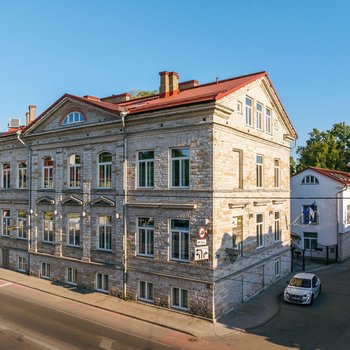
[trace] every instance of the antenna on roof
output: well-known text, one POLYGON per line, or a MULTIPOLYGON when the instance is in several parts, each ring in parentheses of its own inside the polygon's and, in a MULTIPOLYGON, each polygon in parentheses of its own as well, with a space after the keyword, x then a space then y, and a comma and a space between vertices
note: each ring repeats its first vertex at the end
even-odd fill
POLYGON ((219 78, 220 77, 216 77, 216 84, 218 84, 219 78))

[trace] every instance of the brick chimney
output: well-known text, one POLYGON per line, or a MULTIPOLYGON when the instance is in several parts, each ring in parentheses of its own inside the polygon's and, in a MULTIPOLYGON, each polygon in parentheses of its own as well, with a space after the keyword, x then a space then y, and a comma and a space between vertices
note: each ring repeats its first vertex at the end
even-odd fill
POLYGON ((130 101, 131 97, 131 94, 129 93, 121 93, 123 94, 114 95, 102 98, 101 97, 101 101, 103 101, 111 103, 120 103, 130 101))
POLYGON ((198 86, 198 81, 196 80, 191 80, 187 81, 179 83, 179 87, 180 91, 186 90, 194 87, 198 86))
POLYGON ((179 75, 175 72, 170 72, 164 71, 159 73, 160 75, 160 82, 159 95, 161 98, 171 96, 179 93, 179 75))
POLYGON ((26 125, 27 125, 33 121, 36 117, 36 106, 34 105, 29 105, 28 110, 29 108, 29 112, 26 113, 26 125))
POLYGON ((175 72, 169 72, 169 93, 170 95, 174 95, 179 93, 179 75, 175 72))

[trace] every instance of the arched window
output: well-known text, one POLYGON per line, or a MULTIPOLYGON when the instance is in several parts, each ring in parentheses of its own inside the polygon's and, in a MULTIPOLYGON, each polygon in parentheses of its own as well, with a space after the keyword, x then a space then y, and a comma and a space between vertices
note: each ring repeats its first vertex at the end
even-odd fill
POLYGON ((54 188, 53 187, 53 158, 51 157, 45 157, 43 161, 43 188, 50 189, 54 188))
POLYGON ((303 178, 301 183, 304 184, 319 184, 319 182, 317 178, 315 176, 311 175, 308 175, 303 178))
POLYGON ((63 122, 63 125, 66 125, 76 123, 84 122, 85 120, 84 116, 79 112, 77 112, 75 111, 68 114, 65 118, 63 122))
POLYGON ((112 186, 112 157, 111 153, 107 152, 104 152, 98 155, 98 187, 101 188, 111 188, 112 186))
POLYGON ((72 188, 79 188, 81 183, 81 159, 79 155, 72 154, 74 155, 69 156, 69 187, 72 188))

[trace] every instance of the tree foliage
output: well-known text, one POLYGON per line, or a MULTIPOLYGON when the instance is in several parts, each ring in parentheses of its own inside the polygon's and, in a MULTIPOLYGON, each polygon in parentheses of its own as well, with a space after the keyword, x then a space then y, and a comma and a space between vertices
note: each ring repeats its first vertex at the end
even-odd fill
POLYGON ((341 123, 334 124, 331 130, 321 131, 315 128, 309 133, 310 137, 305 146, 301 146, 297 148, 297 153, 299 156, 299 163, 297 167, 298 171, 302 170, 309 166, 313 166, 335 170, 349 171, 347 165, 350 161, 350 126, 343 122, 341 123))
POLYGON ((290 174, 291 176, 295 174, 297 170, 297 165, 295 160, 294 157, 290 156, 290 174))
POLYGON ((137 89, 130 92, 132 96, 131 98, 133 99, 140 98, 144 97, 151 96, 158 94, 160 92, 157 90, 139 90, 137 89))

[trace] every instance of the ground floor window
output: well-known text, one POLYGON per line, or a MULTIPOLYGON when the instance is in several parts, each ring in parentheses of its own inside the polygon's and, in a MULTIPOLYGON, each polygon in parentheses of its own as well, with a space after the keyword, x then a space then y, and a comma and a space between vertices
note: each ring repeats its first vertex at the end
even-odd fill
POLYGON ((150 302, 153 302, 153 283, 148 282, 144 281, 139 281, 139 299, 142 300, 150 302))
POLYGON ((281 271, 281 267, 280 265, 281 263, 279 259, 278 259, 274 261, 275 273, 275 277, 281 276, 280 275, 281 271))
POLYGON ((41 264, 41 277, 44 278, 50 278, 51 273, 50 268, 50 264, 43 262, 41 264))
POLYGON ((182 309, 188 309, 188 290, 180 288, 173 287, 172 290, 172 298, 171 303, 172 307, 182 309))
POLYGON ((317 247, 317 232, 304 232, 304 249, 311 250, 315 250, 317 247))
POLYGON ((77 285, 77 269, 69 267, 67 267, 67 280, 66 280, 68 284, 73 285, 77 285))
POLYGON ((96 290, 104 292, 108 292, 108 277, 110 276, 101 273, 97 273, 96 276, 96 290))
POLYGON ((27 259, 23 257, 19 256, 18 259, 18 270, 24 272, 26 271, 27 267, 27 259))

